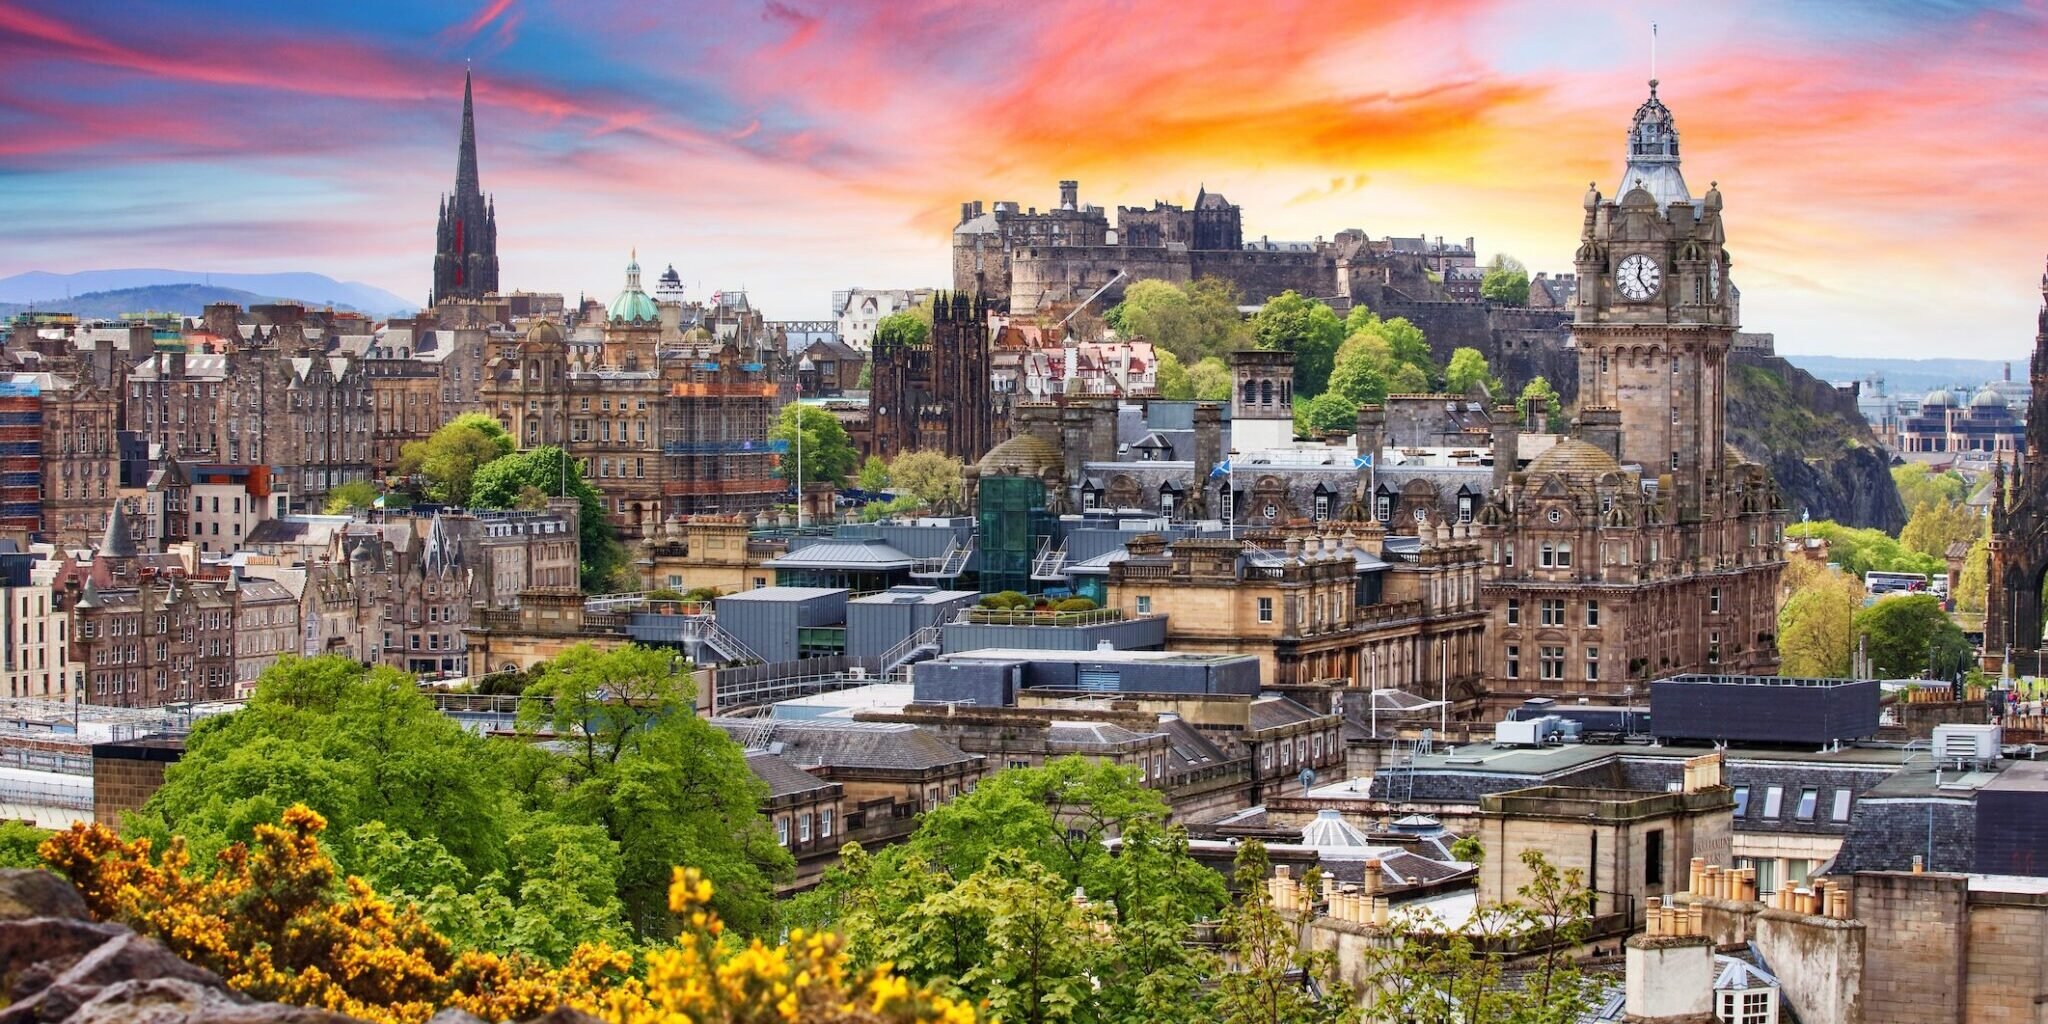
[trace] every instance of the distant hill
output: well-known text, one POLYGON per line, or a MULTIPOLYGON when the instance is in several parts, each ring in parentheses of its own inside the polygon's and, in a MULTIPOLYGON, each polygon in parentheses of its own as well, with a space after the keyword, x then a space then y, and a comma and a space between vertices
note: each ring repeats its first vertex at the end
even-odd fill
MULTIPOLYGON (((197 316, 211 303, 230 302, 243 306, 283 301, 325 306, 286 296, 271 296, 230 288, 197 284, 169 284, 82 293, 71 298, 36 302, 33 307, 43 311, 72 313, 84 319, 111 319, 134 313, 161 312, 197 316)), ((10 316, 31 308, 27 303, 0 303, 0 316, 10 316)), ((334 304, 335 309, 355 309, 342 304, 334 304)))
MULTIPOLYGON (((1964 386, 1973 389, 1989 381, 2002 379, 2008 364, 2005 360, 1955 358, 1913 359, 1804 355, 1785 355, 1786 361, 1826 381, 1841 382, 1862 380, 1873 372, 1884 379, 1887 393, 1900 396, 1921 394, 1937 388, 1964 386)), ((2013 361, 2012 368, 2018 379, 2024 380, 2028 372, 2027 362, 2022 358, 2013 361)))
POLYGON ((39 308, 58 309, 68 297, 79 297, 88 293, 116 291, 168 285, 198 285, 263 296, 285 296, 315 307, 330 305, 349 308, 375 316, 416 310, 420 303, 360 282, 341 282, 321 274, 305 272, 251 274, 134 268, 84 271, 65 275, 36 271, 0 278, 0 303, 19 305, 33 303, 39 308))

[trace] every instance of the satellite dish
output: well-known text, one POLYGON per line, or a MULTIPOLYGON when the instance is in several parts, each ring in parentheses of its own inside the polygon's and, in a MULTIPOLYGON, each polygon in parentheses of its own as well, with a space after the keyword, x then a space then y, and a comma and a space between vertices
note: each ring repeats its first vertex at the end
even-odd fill
POLYGON ((1305 768, 1299 773, 1298 780, 1302 788, 1306 790, 1312 787, 1316 779, 1316 775, 1313 769, 1305 768))

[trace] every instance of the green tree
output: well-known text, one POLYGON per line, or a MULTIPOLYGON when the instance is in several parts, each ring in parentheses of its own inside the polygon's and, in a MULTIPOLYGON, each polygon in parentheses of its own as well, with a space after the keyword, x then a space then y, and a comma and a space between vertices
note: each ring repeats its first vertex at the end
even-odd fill
POLYGON ((630 645, 604 653, 582 643, 552 660, 523 696, 519 716, 522 729, 552 736, 556 754, 530 766, 537 774, 514 784, 540 810, 567 824, 600 827, 617 849, 617 895, 636 934, 651 938, 669 935, 674 926, 666 901, 672 865, 685 862, 701 868, 717 889, 714 906, 727 921, 744 931, 760 931, 770 924, 773 882, 792 873, 793 862, 759 812, 767 791, 747 766, 743 752, 722 731, 692 712, 695 689, 687 666, 670 650, 630 645))
POLYGON ((1953 596, 1959 614, 1980 615, 1985 614, 1988 597, 1988 537, 1980 535, 1972 544, 1957 578, 1953 596))
POLYGON ((1525 851, 1519 856, 1531 879, 1510 900, 1480 906, 1460 927, 1448 928, 1427 911, 1397 912, 1390 927, 1390 939, 1367 952, 1369 970, 1378 983, 1365 992, 1363 1021, 1372 1024, 1408 1024, 1415 1021, 1453 1021, 1459 1024, 1564 1024, 1580 1019, 1591 986, 1570 955, 1590 937, 1596 899, 1579 869, 1559 870, 1536 851, 1525 851), (1537 951, 1518 958, 1516 983, 1504 984, 1510 949, 1537 951))
POLYGON ((1913 572, 1929 575, 1947 570, 1943 561, 1925 553, 1904 548, 1898 540, 1879 530, 1847 527, 1829 520, 1812 520, 1789 525, 1785 536, 1797 539, 1819 539, 1827 544, 1828 560, 1860 579, 1872 571, 1913 572))
POLYGON ((1525 267, 1517 260, 1510 256, 1499 254, 1490 262, 1481 282, 1480 292, 1483 299, 1513 306, 1527 306, 1529 297, 1530 279, 1525 267))
POLYGON ((1465 395, 1471 393, 1475 387, 1492 384, 1491 371, 1486 359, 1478 350, 1467 347, 1460 347, 1454 350, 1445 372, 1445 390, 1451 394, 1465 395))
POLYGON ((801 417, 801 453, 802 472, 806 482, 840 483, 857 467, 859 455, 851 439, 835 415, 824 409, 795 403, 787 404, 770 432, 770 439, 787 443, 791 449, 780 457, 780 472, 786 482, 795 483, 799 459, 798 424, 801 417))
POLYGON ((367 481, 348 481, 331 488, 327 493, 322 512, 331 515, 345 514, 355 510, 373 508, 382 493, 376 485, 367 481))
POLYGON ((1294 355, 1294 393, 1299 396, 1313 396, 1326 390, 1338 347, 1344 339, 1344 324, 1328 305, 1290 290, 1268 301, 1252 319, 1252 335, 1258 348, 1275 351, 1291 351, 1294 355))
POLYGON ((1862 581, 1838 571, 1824 568, 1820 572, 1807 574, 1806 579, 1793 590, 1779 610, 1777 636, 1781 675, 1795 677, 1845 677, 1850 673, 1856 633, 1854 619, 1865 597, 1862 581))
POLYGON ((433 501, 458 505, 468 505, 473 479, 478 469, 494 460, 513 453, 516 447, 514 440, 495 418, 481 413, 467 413, 453 419, 423 441, 409 442, 402 448, 398 468, 402 474, 420 476, 424 479, 426 497, 433 501))
POLYGON ((1984 518, 1966 505, 1931 496, 1914 507, 1899 537, 1900 545, 1905 549, 1921 553, 1945 563, 1948 549, 1952 544, 1969 544, 1984 532, 1984 518))
POLYGON ((883 317, 876 325, 873 344, 877 349, 921 346, 929 337, 932 314, 931 306, 927 304, 883 317))
POLYGON ((937 508, 957 506, 963 495, 963 461, 937 451, 916 450, 899 454, 889 466, 889 475, 895 489, 914 498, 919 503, 937 508))
POLYGON ((878 493, 887 489, 890 483, 889 466, 879 455, 870 455, 862 465, 858 477, 858 482, 861 489, 871 493, 878 493))
POLYGON ((20 821, 0 821, 0 868, 41 868, 45 865, 37 851, 38 846, 52 833, 20 821))
POLYGON ((1193 363, 1210 356, 1220 356, 1248 343, 1249 335, 1243 318, 1238 311, 1239 295, 1233 284, 1210 276, 1182 285, 1156 279, 1142 279, 1127 286, 1122 301, 1105 313, 1104 322, 1126 340, 1145 339, 1186 363, 1193 363))
POLYGON ((1230 401, 1234 378, 1228 366, 1220 357, 1210 356, 1202 359, 1187 370, 1193 393, 1192 398, 1201 401, 1230 401))
POLYGON ((863 362, 861 369, 856 382, 856 388, 863 391, 872 389, 873 383, 873 364, 871 359, 863 362))
POLYGON ((1375 327, 1359 331, 1350 336, 1339 350, 1327 393, 1338 394, 1358 405, 1382 403, 1391 393, 1414 393, 1427 391, 1430 385, 1425 367, 1397 359, 1389 336, 1375 327))
POLYGON ((1160 397, 1173 400, 1191 400, 1195 398, 1194 385, 1184 364, 1173 352, 1162 347, 1155 349, 1157 364, 1155 368, 1155 391, 1160 397))
POLYGON ((538 507, 550 495, 568 495, 578 501, 581 580, 585 592, 603 592, 614 589, 615 576, 628 562, 600 492, 583 478, 582 466, 555 446, 543 446, 500 457, 480 467, 472 477, 469 498, 472 507, 491 509, 538 507))
POLYGON ((1904 508, 1911 510, 1931 501, 1958 506, 1966 502, 1969 492, 1969 483, 1953 469, 1937 473, 1927 464, 1910 462, 1891 468, 1891 474, 1904 508))
POLYGON ((972 792, 928 812, 909 841, 872 854, 850 844, 817 888, 789 904, 783 924, 834 928, 847 936, 850 950, 861 965, 890 962, 907 975, 961 996, 1008 1006, 1008 1014, 1062 1020, 1076 977, 1099 983, 1083 1003, 1095 1007, 1093 1021, 1174 1021, 1201 1004, 1203 984, 1214 968, 1191 944, 1194 925, 1226 904, 1219 876, 1189 856, 1185 831, 1166 826, 1167 805, 1128 768, 1069 756, 1035 769, 1012 769, 987 778, 972 792), (1104 842, 1113 836, 1122 840, 1114 854, 1104 842))
POLYGON ((1294 410, 1295 434, 1301 437, 1320 438, 1334 431, 1349 432, 1355 429, 1359 405, 1334 388, 1305 402, 1297 402, 1294 410))
POLYGON ((1873 674, 1887 678, 1909 678, 1931 673, 1933 678, 1949 680, 1968 666, 1970 647, 1959 629, 1949 618, 1934 595, 1922 593, 1884 597, 1855 613, 1854 626, 1859 640, 1865 645, 1873 674))
POLYGON ((960 989, 976 993, 987 1002, 992 1019, 1033 1024, 1068 1021, 1081 1017, 1093 998, 1092 969, 1106 942, 1093 929, 1100 916, 1092 907, 1077 903, 1055 874, 1020 850, 1008 849, 997 853, 998 862, 968 878, 958 893, 958 900, 978 907, 986 923, 989 957, 969 968, 959 979, 960 989))
POLYGON ((330 852, 345 869, 356 870, 359 852, 353 844, 356 826, 374 821, 413 840, 430 841, 473 877, 504 869, 508 803, 496 770, 503 752, 436 711, 411 676, 390 667, 370 668, 338 656, 299 658, 287 655, 264 672, 248 705, 233 714, 204 718, 193 728, 181 760, 167 768, 165 782, 140 810, 124 818, 125 830, 163 842, 182 834, 201 862, 233 842, 249 839, 254 825, 275 822, 293 803, 305 803, 329 819, 330 852))
POLYGON ((1336 1008, 1318 999, 1312 982, 1327 988, 1336 988, 1327 954, 1303 954, 1293 925, 1274 904, 1266 882, 1272 871, 1263 842, 1248 839, 1238 848, 1232 884, 1238 899, 1223 915, 1222 934, 1235 969, 1224 973, 1217 983, 1217 1014, 1225 1024, 1305 1024, 1339 1019, 1336 1008))
MULTIPOLYGON (((1542 375, 1531 379, 1520 393, 1518 405, 1518 415, 1527 417, 1531 402, 1542 401, 1541 409, 1547 420, 1554 419, 1561 414, 1562 407, 1560 397, 1552 385, 1542 375)), ((1535 429, 1544 429, 1547 424, 1528 424, 1535 429)))

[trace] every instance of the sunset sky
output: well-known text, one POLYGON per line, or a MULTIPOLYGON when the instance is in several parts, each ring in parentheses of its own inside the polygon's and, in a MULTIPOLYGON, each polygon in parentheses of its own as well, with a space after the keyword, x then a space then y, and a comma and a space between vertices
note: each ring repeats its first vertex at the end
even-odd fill
POLYGON ((1569 270, 1587 181, 1615 191, 1625 130, 1650 76, 1650 22, 1660 23, 1657 73, 1683 138, 1686 176, 1696 195, 1718 179, 1747 329, 1776 332, 1783 352, 2022 358, 2031 345, 2048 236, 2048 12, 2041 4, 1743 2, 1554 4, 1441 0, 1419 5, 1158 0, 953 3, 936 0, 537 3, 532 0, 134 3, 0 1, 0 271, 154 266, 221 271, 311 270, 425 299, 438 195, 453 184, 463 67, 475 69, 483 188, 496 196, 505 287, 611 295, 634 245, 651 273, 673 262, 694 294, 744 287, 772 319, 824 317, 834 288, 946 285, 949 236, 963 199, 1054 205, 1058 178, 1079 178, 1083 200, 1110 207, 1190 200, 1202 184, 1244 206, 1246 236, 1304 240, 1354 226, 1373 234, 1476 236, 1482 256, 1507 251, 1536 269, 1569 270))

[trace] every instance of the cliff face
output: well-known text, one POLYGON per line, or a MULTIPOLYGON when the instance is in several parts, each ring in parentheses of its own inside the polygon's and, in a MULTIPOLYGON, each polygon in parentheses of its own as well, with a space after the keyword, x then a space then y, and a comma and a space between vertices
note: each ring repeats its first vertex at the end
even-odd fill
POLYGON ((1728 440, 1746 455, 1767 467, 1781 492, 1790 518, 1796 521, 1803 513, 1851 526, 1875 528, 1896 534, 1908 517, 1890 475, 1889 459, 1852 401, 1824 382, 1776 357, 1736 352, 1729 356, 1727 408, 1728 440))

